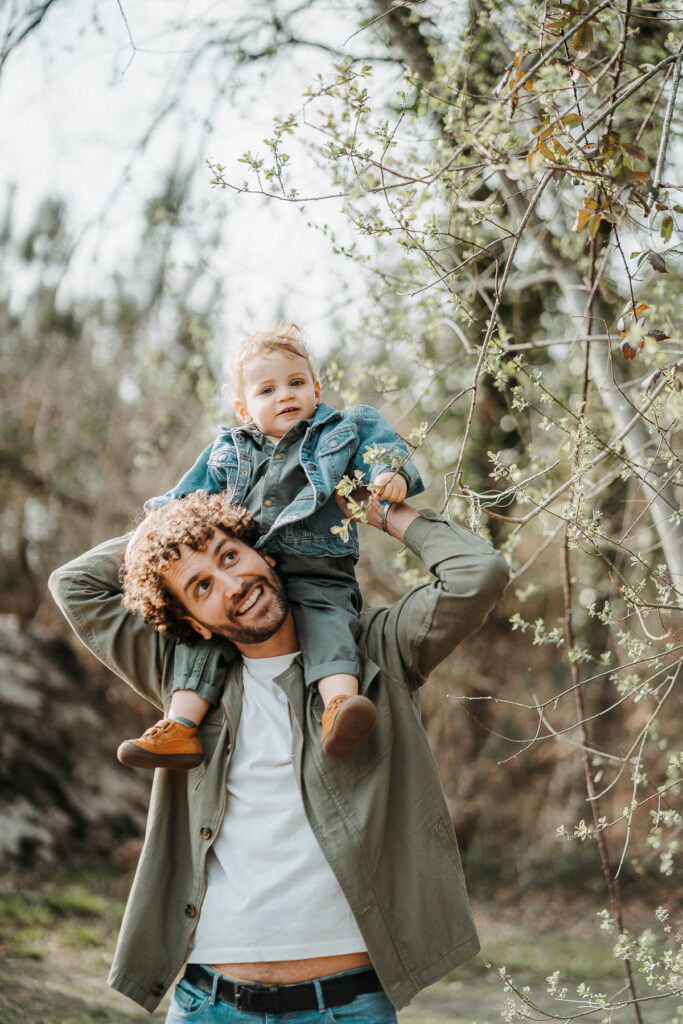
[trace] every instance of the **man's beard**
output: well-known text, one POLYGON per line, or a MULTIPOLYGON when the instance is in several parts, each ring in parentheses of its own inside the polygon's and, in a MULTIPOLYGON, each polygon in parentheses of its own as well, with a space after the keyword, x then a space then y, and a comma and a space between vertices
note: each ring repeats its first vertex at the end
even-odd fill
POLYGON ((251 645, 266 641, 276 633, 286 619, 290 607, 286 593, 278 576, 273 573, 251 579, 247 589, 233 601, 233 607, 238 607, 254 586, 261 586, 264 596, 269 597, 268 606, 258 622, 251 625, 242 624, 239 617, 231 614, 226 622, 221 624, 202 623, 215 635, 221 636, 237 644, 251 645))

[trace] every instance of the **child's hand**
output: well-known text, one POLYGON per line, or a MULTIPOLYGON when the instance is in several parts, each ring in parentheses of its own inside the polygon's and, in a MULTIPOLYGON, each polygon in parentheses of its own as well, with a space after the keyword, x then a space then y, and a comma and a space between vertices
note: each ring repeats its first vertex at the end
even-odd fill
POLYGON ((405 500, 407 493, 407 483, 404 477, 397 471, 388 471, 380 474, 373 480, 373 484, 376 489, 375 497, 387 500, 396 503, 400 503, 405 500))

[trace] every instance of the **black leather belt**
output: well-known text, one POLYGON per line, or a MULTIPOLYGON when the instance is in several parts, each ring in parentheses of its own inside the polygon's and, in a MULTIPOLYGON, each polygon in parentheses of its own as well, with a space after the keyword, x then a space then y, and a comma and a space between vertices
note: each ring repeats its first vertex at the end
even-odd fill
MULTIPOLYGON (((320 1009, 315 984, 312 982, 281 986, 269 986, 231 981, 221 976, 217 982, 216 996, 218 1000, 232 1003, 239 1010, 246 1012, 274 1014, 320 1009)), ((347 1004, 362 994, 383 991, 373 967, 356 973, 337 977, 322 978, 319 982, 325 1009, 347 1004)), ((213 993, 215 974, 198 964, 188 964, 183 978, 205 993, 213 993)))

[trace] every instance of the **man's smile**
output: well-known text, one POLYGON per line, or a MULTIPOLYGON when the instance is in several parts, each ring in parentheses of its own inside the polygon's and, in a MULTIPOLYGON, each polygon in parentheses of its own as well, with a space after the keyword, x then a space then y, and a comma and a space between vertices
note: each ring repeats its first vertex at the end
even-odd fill
POLYGON ((253 586, 247 596, 235 609, 235 616, 241 616, 251 609, 259 598, 263 593, 263 585, 259 584, 253 586))

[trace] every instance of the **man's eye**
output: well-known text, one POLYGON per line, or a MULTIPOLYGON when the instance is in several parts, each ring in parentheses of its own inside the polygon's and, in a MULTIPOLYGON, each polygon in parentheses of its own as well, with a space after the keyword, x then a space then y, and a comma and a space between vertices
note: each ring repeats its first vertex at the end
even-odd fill
POLYGON ((205 595, 208 591, 210 586, 209 581, 201 581, 196 585, 195 593, 197 597, 201 597, 205 595))
POLYGON ((221 565, 230 565, 235 561, 236 557, 236 553, 233 551, 227 551, 222 554, 221 560, 221 565))

